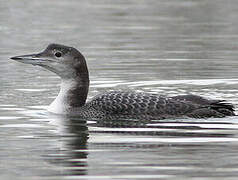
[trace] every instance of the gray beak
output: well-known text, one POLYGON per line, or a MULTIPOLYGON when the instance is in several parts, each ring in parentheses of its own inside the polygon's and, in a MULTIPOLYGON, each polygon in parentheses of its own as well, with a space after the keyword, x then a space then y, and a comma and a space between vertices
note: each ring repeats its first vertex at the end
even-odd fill
POLYGON ((40 53, 38 54, 23 55, 19 56, 11 57, 11 59, 22 63, 36 65, 45 65, 47 63, 52 61, 53 60, 49 60, 41 56, 43 55, 40 53))

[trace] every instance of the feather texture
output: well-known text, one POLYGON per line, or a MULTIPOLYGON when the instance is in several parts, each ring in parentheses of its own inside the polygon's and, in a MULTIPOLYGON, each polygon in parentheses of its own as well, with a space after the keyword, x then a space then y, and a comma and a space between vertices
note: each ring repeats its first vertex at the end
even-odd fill
POLYGON ((83 107, 82 107, 80 111, 76 109, 77 112, 81 112, 83 117, 102 119, 116 119, 120 118, 135 119, 146 119, 144 120, 153 119, 178 118, 188 117, 197 118, 219 117, 223 117, 227 115, 234 115, 234 107, 230 104, 226 103, 222 100, 209 100, 199 96, 192 95, 178 96, 170 97, 160 96, 156 94, 144 93, 128 92, 112 91, 107 93, 99 95, 95 97, 83 107))

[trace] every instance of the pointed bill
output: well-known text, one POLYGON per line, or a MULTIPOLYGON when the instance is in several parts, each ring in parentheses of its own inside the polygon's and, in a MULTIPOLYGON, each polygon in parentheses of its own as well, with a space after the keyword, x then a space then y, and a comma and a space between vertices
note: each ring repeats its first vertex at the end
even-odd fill
POLYGON ((41 53, 39 54, 33 54, 27 55, 23 55, 12 57, 11 58, 11 59, 22 63, 36 65, 43 65, 47 63, 53 61, 48 59, 47 59, 43 57, 42 57, 41 53))

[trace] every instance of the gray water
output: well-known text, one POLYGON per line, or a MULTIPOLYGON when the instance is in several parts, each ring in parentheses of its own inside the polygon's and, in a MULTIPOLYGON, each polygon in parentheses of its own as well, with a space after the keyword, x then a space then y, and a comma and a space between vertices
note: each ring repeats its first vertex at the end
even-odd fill
POLYGON ((238 20, 238 1, 234 0, 191 0, 173 0, 169 1, 157 0, 119 0, 115 1, 103 0, 90 0, 84 1, 70 0, 66 1, 60 0, 30 0, 1 0, 0 5, 0 151, 0 179, 7 180, 18 179, 49 180, 74 179, 107 180, 112 179, 123 180, 128 179, 137 180, 160 179, 225 180, 238 179, 238 117, 215 119, 187 119, 155 121, 141 126, 136 126, 132 123, 126 122, 114 122, 100 123, 93 120, 86 122, 77 118, 73 119, 57 116, 47 113, 46 108, 57 95, 60 81, 54 74, 38 67, 18 63, 10 60, 11 56, 38 52, 42 50, 50 43, 60 43, 76 47, 85 55, 89 67, 91 83, 89 97, 108 90, 131 90, 151 92, 170 96, 173 95, 191 93, 217 99, 225 99, 238 107, 238 20))

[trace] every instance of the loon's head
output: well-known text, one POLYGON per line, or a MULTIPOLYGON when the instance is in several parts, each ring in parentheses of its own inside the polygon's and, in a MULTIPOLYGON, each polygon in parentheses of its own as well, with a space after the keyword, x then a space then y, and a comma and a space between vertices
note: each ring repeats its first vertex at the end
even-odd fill
POLYGON ((10 58, 17 61, 28 64, 37 65, 41 66, 55 73, 63 79, 67 79, 88 76, 88 72, 86 62, 84 56, 76 49, 75 48, 62 45, 58 44, 50 44, 43 52, 35 54, 24 55, 12 57, 10 58))

